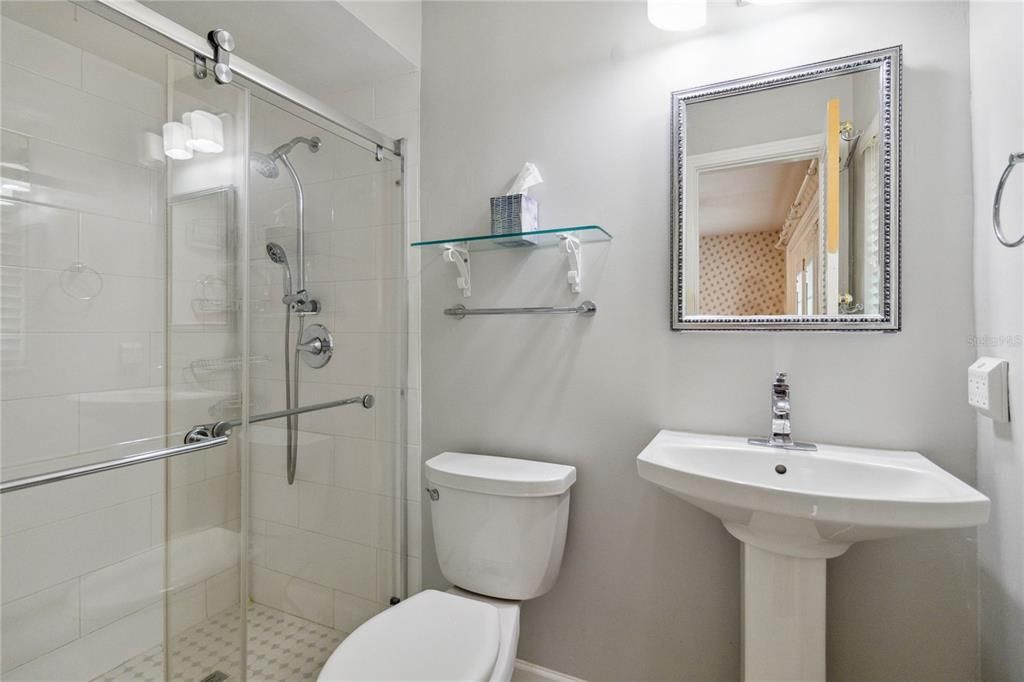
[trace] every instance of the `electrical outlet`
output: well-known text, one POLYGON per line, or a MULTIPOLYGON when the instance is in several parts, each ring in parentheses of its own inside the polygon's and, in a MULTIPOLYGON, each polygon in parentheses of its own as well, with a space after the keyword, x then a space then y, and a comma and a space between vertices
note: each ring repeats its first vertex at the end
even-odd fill
POLYGON ((971 365, 968 371, 968 402, 981 414, 999 422, 1009 422, 1008 375, 1008 363, 1004 360, 988 357, 981 357, 971 365))

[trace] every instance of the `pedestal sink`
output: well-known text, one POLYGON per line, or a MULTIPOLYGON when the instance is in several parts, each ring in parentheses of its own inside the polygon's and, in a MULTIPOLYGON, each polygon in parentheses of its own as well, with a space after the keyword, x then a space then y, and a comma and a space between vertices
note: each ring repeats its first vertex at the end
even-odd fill
POLYGON ((917 530, 968 527, 986 523, 989 512, 989 499, 916 452, 866 449, 818 444, 816 452, 799 452, 751 445, 743 438, 661 430, 638 456, 638 475, 721 519, 728 532, 742 541, 743 673, 745 680, 825 680, 825 561, 843 553, 854 542, 903 535, 917 530))

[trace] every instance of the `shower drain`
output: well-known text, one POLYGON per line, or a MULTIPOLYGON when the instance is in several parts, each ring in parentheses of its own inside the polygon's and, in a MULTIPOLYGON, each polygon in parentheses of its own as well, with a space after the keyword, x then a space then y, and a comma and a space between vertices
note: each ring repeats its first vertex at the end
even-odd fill
POLYGON ((222 682, 230 677, 225 673, 221 671, 215 671, 202 678, 199 682, 222 682))

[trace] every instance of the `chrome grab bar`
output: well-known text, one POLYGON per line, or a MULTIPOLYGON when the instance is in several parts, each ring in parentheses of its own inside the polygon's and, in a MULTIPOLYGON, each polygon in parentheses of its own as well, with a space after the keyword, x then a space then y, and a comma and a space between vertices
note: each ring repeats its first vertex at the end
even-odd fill
POLYGON ((1024 244, 1024 233, 1016 240, 1009 239, 1005 234, 1001 225, 1001 211, 1002 195, 1007 181, 1015 167, 1019 163, 1024 164, 1024 152, 1020 153, 1010 153, 1008 163, 999 180, 994 200, 992 219, 994 231, 999 242, 1010 249, 1024 244))
MULTIPOLYGON (((217 447, 227 444, 232 428, 241 424, 240 419, 195 426, 187 432, 184 445, 140 453, 102 462, 64 469, 0 482, 0 494, 16 491, 144 463, 166 459, 217 447)), ((376 400, 371 393, 359 396, 251 416, 248 423, 256 423, 345 405, 358 403, 368 410, 374 406, 376 400)))
POLYGON ((228 441, 227 435, 196 440, 179 446, 146 452, 106 461, 14 479, 0 483, 0 494, 16 491, 125 467, 175 457, 225 445, 228 441))
POLYGON ((460 304, 444 310, 445 315, 462 319, 467 316, 476 315, 540 314, 579 314, 585 316, 591 316, 596 313, 597 307, 595 303, 589 300, 583 302, 577 306, 565 307, 538 306, 534 307, 504 308, 468 308, 460 304))

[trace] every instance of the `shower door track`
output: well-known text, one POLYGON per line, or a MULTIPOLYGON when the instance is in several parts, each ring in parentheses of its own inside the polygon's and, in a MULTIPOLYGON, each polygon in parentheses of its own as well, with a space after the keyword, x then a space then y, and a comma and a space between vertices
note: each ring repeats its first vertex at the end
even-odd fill
MULTIPOLYGON (((214 49, 208 39, 193 32, 134 0, 71 0, 76 6, 102 17, 190 60, 197 56, 209 60, 215 60, 214 49)), ((397 157, 403 154, 403 141, 394 139, 349 116, 238 56, 232 54, 230 65, 234 75, 275 95, 294 107, 313 113, 366 142, 397 157)), ((210 29, 232 28, 211 26, 210 29)))
MULTIPOLYGON (((226 445, 233 427, 241 425, 242 420, 231 420, 193 427, 185 436, 185 444, 159 450, 149 451, 115 459, 0 482, 0 494, 31 488, 135 465, 172 458, 226 445)), ((256 423, 357 403, 368 409, 374 407, 375 401, 373 394, 365 394, 359 396, 251 416, 247 423, 256 423)))

